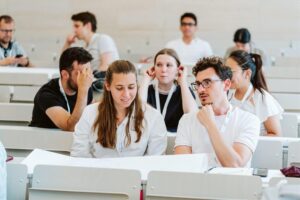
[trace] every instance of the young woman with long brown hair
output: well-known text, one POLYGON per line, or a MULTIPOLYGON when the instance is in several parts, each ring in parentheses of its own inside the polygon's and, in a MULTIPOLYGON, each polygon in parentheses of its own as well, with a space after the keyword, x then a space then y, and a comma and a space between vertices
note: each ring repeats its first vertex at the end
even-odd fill
POLYGON ((73 145, 71 155, 77 157, 117 157, 130 156, 159 155, 164 154, 167 145, 166 128, 161 114, 152 107, 141 102, 138 94, 137 73, 133 64, 128 61, 120 60, 112 63, 109 67, 106 73, 106 77, 103 98, 99 103, 92 104, 85 109, 81 118, 75 128, 73 145))

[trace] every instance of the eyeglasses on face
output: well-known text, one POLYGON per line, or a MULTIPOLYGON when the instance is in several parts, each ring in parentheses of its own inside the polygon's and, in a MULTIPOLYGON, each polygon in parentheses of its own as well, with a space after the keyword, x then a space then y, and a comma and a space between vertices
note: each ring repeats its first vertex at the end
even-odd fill
POLYGON ((0 31, 5 33, 8 34, 6 33, 11 33, 15 31, 14 29, 0 29, 0 31))
POLYGON ((201 85, 204 89, 205 87, 205 89, 210 87, 211 86, 213 82, 219 81, 223 81, 220 79, 214 79, 216 80, 212 79, 204 79, 202 82, 196 81, 193 83, 191 83, 191 86, 193 90, 198 90, 200 86, 201 85))
POLYGON ((191 27, 197 25, 195 23, 191 23, 181 22, 181 26, 187 26, 191 27))

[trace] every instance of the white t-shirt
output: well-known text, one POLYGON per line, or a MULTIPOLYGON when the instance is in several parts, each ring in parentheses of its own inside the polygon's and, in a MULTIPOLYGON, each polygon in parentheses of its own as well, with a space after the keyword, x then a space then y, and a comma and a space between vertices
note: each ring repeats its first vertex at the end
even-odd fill
POLYGON ((176 51, 182 64, 194 64, 201 58, 211 56, 213 53, 209 43, 199 38, 194 38, 189 45, 183 42, 182 38, 176 40, 175 40, 174 40, 167 43, 166 47, 172 49, 176 51))
POLYGON ((264 124, 263 124, 269 117, 274 116, 279 116, 279 118, 282 118, 283 109, 274 97, 266 91, 264 89, 264 95, 257 90, 256 89, 253 95, 253 96, 244 102, 242 102, 236 99, 233 95, 230 101, 232 105, 238 106, 238 107, 255 115, 258 117, 261 123, 261 127, 260 132, 262 135, 266 134, 266 130, 264 124))
POLYGON ((112 61, 118 60, 119 58, 119 56, 117 48, 112 38, 109 36, 108 35, 95 33, 92 37, 91 41, 90 42, 86 48, 87 51, 92 55, 93 59, 91 63, 92 68, 93 70, 97 70, 99 68, 100 64, 100 55, 104 53, 112 53, 112 61))
MULTIPOLYGON (((215 116, 216 123, 219 131, 223 125, 225 128, 222 133, 220 130, 221 136, 226 144, 231 146, 235 143, 241 143, 245 145, 254 153, 256 147, 259 135, 259 131, 260 123, 258 118, 252 114, 244 111, 236 107, 233 107, 231 113, 227 115, 223 115, 219 116, 215 116), (227 123, 224 121, 228 116, 227 123), (227 124, 224 126, 224 122, 227 124)), ((185 114, 180 120, 178 128, 175 142, 175 146, 188 146, 192 148, 192 153, 202 153, 215 154, 215 152, 206 129, 199 121, 197 117, 197 112, 185 114)))
POLYGON ((0 141, 0 200, 6 200, 6 192, 7 188, 6 183, 7 185, 6 179, 7 181, 6 163, 6 152, 2 143, 0 141))
POLYGON ((167 146, 167 132, 163 117, 161 115, 157 110, 146 104, 143 104, 144 115, 142 135, 139 142, 135 144, 136 137, 136 133, 134 130, 134 116, 132 116, 131 121, 130 127, 131 143, 129 146, 125 147, 126 125, 128 120, 127 116, 123 121, 117 128, 117 140, 115 149, 105 148, 97 142, 96 144, 97 137, 97 133, 93 129, 93 125, 95 121, 98 114, 98 109, 99 103, 95 103, 90 105, 85 108, 83 113, 79 121, 76 125, 75 128, 73 144, 71 152, 71 156, 78 157, 94 157, 98 158, 111 157, 127 157, 132 156, 155 155, 160 155, 164 154, 167 146))

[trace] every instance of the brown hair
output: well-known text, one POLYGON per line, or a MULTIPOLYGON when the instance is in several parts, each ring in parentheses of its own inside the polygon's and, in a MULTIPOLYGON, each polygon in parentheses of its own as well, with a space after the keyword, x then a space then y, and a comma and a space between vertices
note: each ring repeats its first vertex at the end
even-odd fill
MULTIPOLYGON (((100 103, 98 107, 98 115, 94 123, 94 131, 98 130, 97 131, 98 136, 97 140, 103 147, 112 149, 116 147, 117 133, 117 111, 115 107, 113 98, 110 92, 104 86, 104 91, 103 98, 100 103)), ((130 127, 131 117, 134 111, 134 128, 136 132, 137 136, 136 143, 139 142, 142 134, 144 114, 142 109, 142 105, 137 89, 137 93, 135 98, 131 105, 127 109, 128 121, 126 125, 126 147, 131 143, 131 138, 129 132, 130 127)), ((135 67, 131 62, 123 60, 118 60, 111 63, 106 73, 106 84, 112 84, 113 74, 125 74, 134 73, 137 80, 137 73, 135 67)))
POLYGON ((236 61, 243 71, 249 69, 252 71, 251 77, 250 80, 254 88, 258 90, 263 94, 263 89, 267 91, 268 91, 267 83, 266 82, 262 69, 262 60, 260 55, 256 54, 250 54, 246 52, 241 50, 237 50, 237 51, 232 52, 229 57, 236 61))
POLYGON ((161 50, 155 55, 154 59, 154 63, 155 65, 158 56, 161 55, 168 55, 174 58, 176 62, 177 66, 178 67, 179 67, 181 63, 180 62, 179 58, 177 54, 173 49, 165 48, 161 50))
POLYGON ((0 23, 3 19, 4 23, 9 24, 13 22, 14 22, 14 21, 12 17, 8 15, 1 15, 0 18, 0 23))
POLYGON ((210 57, 206 57, 199 59, 195 66, 193 67, 192 71, 194 76, 196 77, 199 71, 200 72, 210 68, 213 68, 220 79, 224 81, 228 79, 230 80, 232 77, 232 72, 230 68, 225 66, 223 62, 222 58, 214 56, 210 57))

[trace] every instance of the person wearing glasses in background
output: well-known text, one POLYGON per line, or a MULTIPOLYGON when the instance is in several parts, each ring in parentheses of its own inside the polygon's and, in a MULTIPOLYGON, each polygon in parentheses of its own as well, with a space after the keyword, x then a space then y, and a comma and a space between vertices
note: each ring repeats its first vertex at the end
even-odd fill
POLYGON ((182 38, 177 39, 169 42, 167 43, 166 48, 170 48, 176 51, 178 55, 180 60, 184 65, 188 64, 192 64, 194 65, 200 58, 205 57, 211 56, 213 53, 209 43, 197 37, 196 38, 197 24, 197 18, 195 14, 191 13, 185 13, 181 16, 180 21, 180 29, 182 33, 182 38))
POLYGON ((217 162, 216 165, 220 165, 224 167, 240 167, 249 166, 251 158, 256 147, 259 135, 260 123, 259 119, 254 115, 231 105, 227 97, 227 91, 230 90, 232 73, 230 68, 224 66, 221 58, 217 57, 210 57, 199 60, 193 70, 196 80, 192 85, 193 89, 197 91, 200 100, 202 105, 201 109, 192 113, 186 114, 180 119, 175 142, 175 154, 206 153, 213 156, 217 162))
POLYGON ((3 15, 1 16, 0 17, 0 66, 12 66, 27 67, 31 66, 31 64, 24 50, 21 45, 17 42, 13 40, 13 34, 15 30, 15 25, 14 21, 12 17, 8 15, 3 15))

